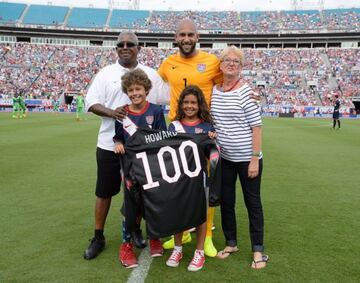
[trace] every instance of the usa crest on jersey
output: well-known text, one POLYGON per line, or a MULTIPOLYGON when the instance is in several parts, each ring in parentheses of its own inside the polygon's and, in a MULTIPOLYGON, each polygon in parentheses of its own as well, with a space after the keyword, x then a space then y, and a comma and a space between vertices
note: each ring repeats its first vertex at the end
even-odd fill
POLYGON ((203 72, 206 70, 206 64, 197 64, 197 70, 202 73, 203 72))
POLYGON ((154 116, 146 116, 146 120, 147 124, 151 125, 152 124, 154 120, 154 116))
POLYGON ((203 133, 203 129, 201 128, 195 128, 195 132, 196 134, 203 133))

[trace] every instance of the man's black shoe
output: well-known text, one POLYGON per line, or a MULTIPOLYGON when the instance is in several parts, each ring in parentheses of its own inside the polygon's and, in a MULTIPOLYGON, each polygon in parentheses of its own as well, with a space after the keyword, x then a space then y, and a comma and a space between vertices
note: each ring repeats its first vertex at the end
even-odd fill
POLYGON ((138 230, 136 231, 132 233, 131 232, 133 242, 137 248, 138 248, 142 249, 146 247, 146 242, 143 237, 142 235, 142 231, 140 230, 138 230))
POLYGON ((93 238, 92 238, 91 242, 88 248, 85 250, 84 255, 84 259, 90 260, 96 257, 97 255, 101 253, 105 246, 105 239, 96 239, 95 237, 93 238))

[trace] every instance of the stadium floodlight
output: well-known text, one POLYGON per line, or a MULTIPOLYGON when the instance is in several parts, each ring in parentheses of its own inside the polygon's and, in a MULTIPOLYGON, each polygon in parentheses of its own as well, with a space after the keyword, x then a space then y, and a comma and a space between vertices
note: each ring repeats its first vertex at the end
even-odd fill
POLYGON ((307 1, 301 0, 291 0, 291 8, 294 10, 314 10, 314 9, 322 11, 324 8, 324 0, 312 1, 314 0, 305 0, 307 1))
POLYGON ((134 10, 138 10, 140 5, 140 0, 108 0, 108 5, 109 9, 123 9, 134 10))

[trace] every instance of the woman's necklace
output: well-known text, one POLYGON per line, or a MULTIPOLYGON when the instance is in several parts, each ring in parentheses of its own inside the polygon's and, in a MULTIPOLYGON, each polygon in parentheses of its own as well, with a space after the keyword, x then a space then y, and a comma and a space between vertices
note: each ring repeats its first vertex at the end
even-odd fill
POLYGON ((222 87, 223 92, 228 92, 233 90, 236 86, 240 80, 240 78, 236 80, 234 84, 232 84, 230 88, 226 89, 223 82, 222 87))

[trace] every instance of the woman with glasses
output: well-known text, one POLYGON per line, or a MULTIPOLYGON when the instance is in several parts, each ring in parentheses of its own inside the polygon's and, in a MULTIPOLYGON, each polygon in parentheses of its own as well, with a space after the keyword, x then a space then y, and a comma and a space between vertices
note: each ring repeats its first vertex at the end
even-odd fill
POLYGON ((235 211, 236 189, 236 182, 239 177, 246 207, 248 212, 250 235, 253 257, 251 268, 260 269, 265 267, 269 257, 263 254, 264 248, 263 242, 264 228, 263 212, 260 194, 262 167, 261 133, 262 123, 259 106, 252 98, 254 93, 250 86, 241 78, 241 72, 244 61, 244 56, 241 50, 234 46, 230 46, 223 50, 220 57, 220 68, 223 73, 223 83, 214 87, 211 100, 211 109, 217 134, 217 141, 221 149, 222 173, 221 202, 221 215, 222 227, 226 243, 226 247, 217 254, 219 258, 224 259, 234 252, 238 251, 237 242, 237 228, 235 211))

